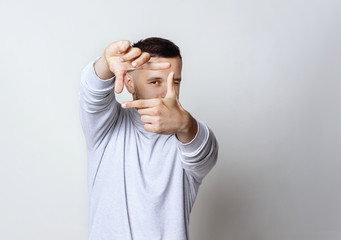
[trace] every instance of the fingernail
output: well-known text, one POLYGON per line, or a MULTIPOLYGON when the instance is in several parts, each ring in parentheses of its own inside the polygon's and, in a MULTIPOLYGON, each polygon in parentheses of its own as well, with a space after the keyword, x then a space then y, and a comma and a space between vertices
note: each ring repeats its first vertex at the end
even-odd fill
POLYGON ((126 108, 126 104, 124 103, 121 104, 122 108, 126 108))
POLYGON ((122 58, 119 59, 121 60, 119 61, 124 62, 124 59, 122 58))
POLYGON ((116 53, 121 54, 121 52, 119 51, 116 53))
POLYGON ((135 67, 137 66, 137 63, 136 62, 132 62, 132 66, 135 67))

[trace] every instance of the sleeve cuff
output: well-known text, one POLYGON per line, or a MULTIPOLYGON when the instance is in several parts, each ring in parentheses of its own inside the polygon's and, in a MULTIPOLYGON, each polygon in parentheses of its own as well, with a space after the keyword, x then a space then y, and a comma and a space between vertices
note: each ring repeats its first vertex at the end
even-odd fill
POLYGON ((178 145, 181 151, 185 153, 193 153, 194 155, 204 147, 207 141, 209 133, 209 130, 205 123, 200 120, 196 119, 196 121, 198 125, 198 129, 196 134, 194 138, 189 142, 184 144, 179 141, 178 140, 178 145))

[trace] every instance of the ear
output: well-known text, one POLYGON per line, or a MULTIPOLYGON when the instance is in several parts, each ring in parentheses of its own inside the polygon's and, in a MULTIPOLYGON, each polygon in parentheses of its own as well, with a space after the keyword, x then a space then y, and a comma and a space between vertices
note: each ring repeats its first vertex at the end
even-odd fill
POLYGON ((127 89, 129 93, 134 94, 135 92, 134 82, 132 76, 128 73, 127 72, 124 76, 124 81, 126 88, 127 89))

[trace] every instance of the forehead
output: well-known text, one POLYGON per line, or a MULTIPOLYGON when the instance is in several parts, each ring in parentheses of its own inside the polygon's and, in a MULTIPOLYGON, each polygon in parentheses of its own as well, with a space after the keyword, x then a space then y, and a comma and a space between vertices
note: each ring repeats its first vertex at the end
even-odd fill
POLYGON ((171 67, 167 69, 159 70, 150 70, 144 69, 137 71, 138 75, 145 77, 150 77, 167 78, 168 74, 173 71, 175 75, 173 76, 176 78, 181 78, 182 64, 182 62, 180 58, 178 57, 172 58, 156 57, 152 57, 150 61, 151 62, 167 62, 171 64, 171 67))
POLYGON ((166 57, 151 57, 150 62, 169 62, 173 65, 181 65, 181 61, 180 57, 164 58, 166 57))

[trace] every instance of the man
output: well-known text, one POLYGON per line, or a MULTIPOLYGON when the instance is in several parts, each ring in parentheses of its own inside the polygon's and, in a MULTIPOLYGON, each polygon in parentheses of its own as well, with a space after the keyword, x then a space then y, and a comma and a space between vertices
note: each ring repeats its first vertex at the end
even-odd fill
POLYGON ((129 41, 116 41, 107 46, 102 57, 96 59, 83 70, 79 95, 80 105, 80 117, 87 145, 88 159, 88 180, 90 205, 89 240, 123 240, 127 239, 142 240, 178 240, 189 239, 189 215, 202 181, 215 164, 217 159, 218 145, 214 135, 204 122, 193 118, 181 105, 178 99, 181 79, 182 60, 179 48, 169 40, 158 38, 147 38, 131 46, 129 41), (133 101, 120 104, 115 100, 115 94, 121 94, 124 84, 133 97, 133 101))

